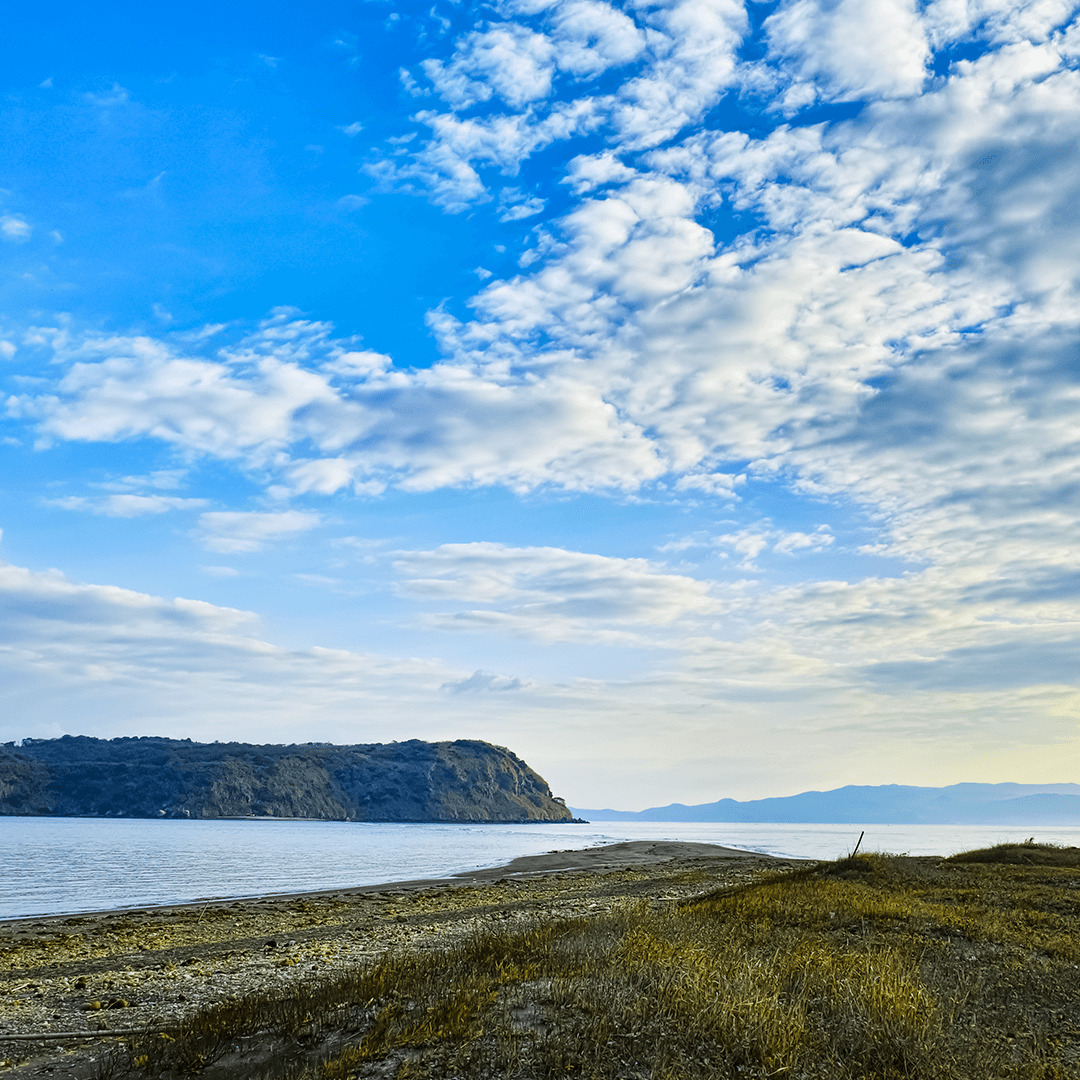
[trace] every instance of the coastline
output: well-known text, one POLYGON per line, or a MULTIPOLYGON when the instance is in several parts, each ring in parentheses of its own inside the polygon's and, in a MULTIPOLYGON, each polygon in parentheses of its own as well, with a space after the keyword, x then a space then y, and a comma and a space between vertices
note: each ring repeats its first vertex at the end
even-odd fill
POLYGON ((109 1033, 140 1029, 169 1030, 189 1015, 227 997, 281 991, 402 949, 424 951, 490 926, 510 926, 518 918, 561 918, 605 912, 647 898, 655 902, 672 902, 799 862, 715 845, 691 842, 634 841, 521 857, 503 865, 469 871, 450 878, 418 879, 338 889, 4 920, 0 925, 0 1063, 0 1076, 26 1080, 86 1077, 88 1060, 116 1038, 109 1033))
POLYGON ((174 903, 150 904, 43 914, 32 914, 0 918, 0 936, 5 928, 25 923, 60 923, 75 918, 92 919, 123 915, 148 915, 158 911, 200 910, 243 902, 280 901, 370 895, 390 891, 408 891, 447 887, 469 887, 508 877, 523 877, 563 872, 602 871, 681 858, 778 858, 770 855, 701 841, 618 841, 589 848, 558 850, 536 855, 520 856, 507 863, 464 871, 442 877, 407 879, 318 890, 307 890, 212 897, 174 903))
POLYGON ((824 1080, 903 1075, 914 1080, 1062 1079, 1080 1075, 1080 1031, 1066 1023, 1080 995, 1080 915, 1074 902, 1080 849, 1025 842, 975 850, 950 858, 863 853, 829 861, 789 860, 718 847, 643 842, 534 856, 444 879, 13 922, 0 926, 0 1080, 181 1080, 387 1080, 391 1077, 538 1080, 564 1074, 614 1080, 655 1075, 703 1080, 738 1074, 757 1080, 782 1074, 824 1080))

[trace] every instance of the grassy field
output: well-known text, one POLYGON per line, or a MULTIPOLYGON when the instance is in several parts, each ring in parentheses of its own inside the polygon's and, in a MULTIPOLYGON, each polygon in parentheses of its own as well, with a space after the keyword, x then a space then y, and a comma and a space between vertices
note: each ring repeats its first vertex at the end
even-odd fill
POLYGON ((887 1078, 950 1080, 1074 1080, 1080 1076, 1080 851, 1029 844, 974 852, 947 860, 866 855, 786 872, 687 899, 639 898, 598 914, 565 918, 517 912, 501 928, 472 932, 433 949, 392 951, 379 960, 275 997, 236 999, 197 1014, 176 1032, 140 1037, 99 1064, 99 1076, 333 1080, 358 1078, 527 1079, 576 1076, 600 1080, 787 1077, 793 1080, 887 1078))

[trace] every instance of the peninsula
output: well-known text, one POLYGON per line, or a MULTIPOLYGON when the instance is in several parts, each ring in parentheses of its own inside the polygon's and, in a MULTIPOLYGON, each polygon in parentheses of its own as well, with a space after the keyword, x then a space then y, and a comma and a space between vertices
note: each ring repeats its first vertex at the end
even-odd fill
POLYGON ((554 822, 574 820, 563 801, 553 796, 545 780, 510 750, 474 739, 431 743, 415 740, 385 744, 334 745, 319 743, 292 745, 196 742, 156 737, 103 739, 67 735, 58 739, 24 739, 21 744, 0 744, 0 815, 29 815, 162 818, 270 817, 389 822, 554 822))

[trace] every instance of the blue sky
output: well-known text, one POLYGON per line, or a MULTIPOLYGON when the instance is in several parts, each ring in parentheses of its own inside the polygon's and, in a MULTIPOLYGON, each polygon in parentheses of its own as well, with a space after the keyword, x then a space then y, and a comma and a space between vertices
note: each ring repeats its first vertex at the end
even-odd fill
POLYGON ((514 748, 574 804, 628 807, 779 794, 850 783, 1073 780, 1078 749, 1080 368, 1080 26, 1071 0, 792 0, 764 4, 722 0, 511 0, 406 4, 366 3, 75 6, 14 12, 0 47, 0 633, 1 737, 155 734, 276 741, 482 737, 514 748))

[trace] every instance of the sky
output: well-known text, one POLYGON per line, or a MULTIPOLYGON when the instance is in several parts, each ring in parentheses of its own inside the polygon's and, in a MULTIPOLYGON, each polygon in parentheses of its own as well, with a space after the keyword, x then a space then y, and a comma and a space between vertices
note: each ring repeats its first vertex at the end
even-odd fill
POLYGON ((77 734, 284 742, 480 738, 511 747, 573 805, 620 808, 778 795, 851 783, 1064 782, 1080 777, 1080 6, 1072 0, 613 0, 388 0, 60 4, 8 12, 0 60, 0 740, 77 734))

